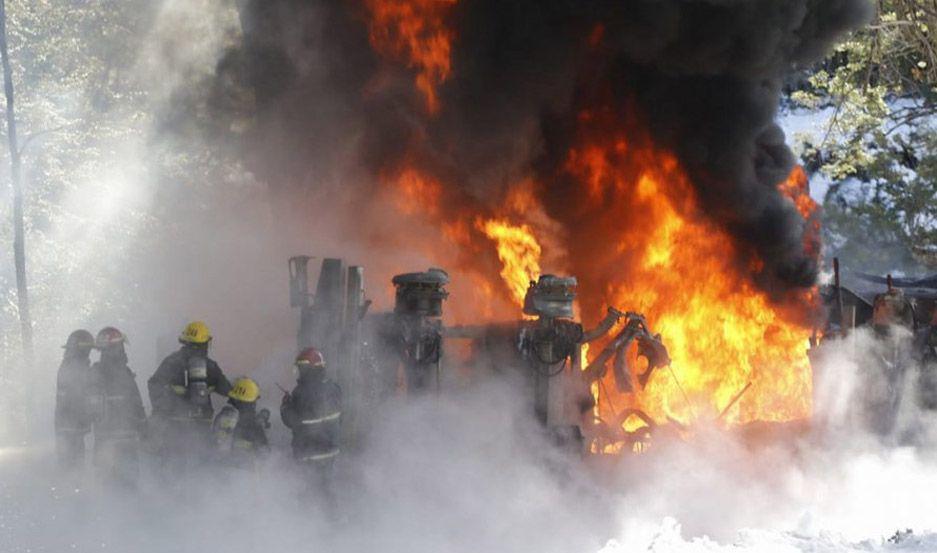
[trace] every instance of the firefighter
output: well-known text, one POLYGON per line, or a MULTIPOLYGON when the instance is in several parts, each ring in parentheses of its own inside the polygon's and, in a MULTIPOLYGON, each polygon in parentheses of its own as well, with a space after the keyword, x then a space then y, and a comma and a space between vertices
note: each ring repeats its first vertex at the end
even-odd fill
POLYGON ((211 397, 212 392, 226 397, 233 388, 216 362, 207 356, 212 336, 206 324, 200 320, 188 324, 179 336, 180 349, 165 358, 148 382, 148 389, 153 410, 154 430, 157 454, 165 459, 174 458, 183 463, 183 471, 192 463, 200 463, 210 450, 210 434, 214 413, 211 397))
POLYGON ((915 330, 914 306, 900 288, 894 288, 889 275, 887 291, 874 297, 871 324, 878 342, 873 355, 863 364, 865 381, 862 387, 866 424, 875 433, 884 436, 893 433, 899 421, 899 413, 906 387, 906 378, 913 368, 915 355, 913 334, 915 330))
POLYGON ((282 422, 292 431, 292 450, 295 459, 308 473, 312 490, 325 494, 327 500, 331 499, 330 480, 339 451, 339 436, 341 417, 341 388, 327 377, 324 357, 316 348, 306 348, 296 357, 297 384, 293 391, 284 394, 280 410, 282 422))
POLYGON ((62 468, 77 468, 84 464, 85 457, 85 437, 91 430, 91 422, 88 410, 88 385, 90 370, 90 353, 94 346, 94 338, 89 331, 81 329, 71 333, 63 347, 64 353, 57 375, 55 414, 54 422, 58 459, 62 468))
POLYGON ((268 409, 256 410, 256 404, 260 397, 260 389, 256 382, 249 378, 240 378, 234 382, 227 404, 221 408, 212 425, 213 445, 222 463, 243 468, 252 468, 258 459, 269 452, 269 446, 265 430, 269 425, 269 413, 268 409))
POLYGON ((886 292, 878 295, 874 298, 873 305, 872 324, 875 331, 882 336, 888 336, 896 327, 913 332, 915 328, 914 308, 912 303, 907 299, 900 288, 894 288, 890 281, 886 292))
POLYGON ((934 308, 930 322, 917 332, 915 339, 915 349, 920 370, 917 389, 919 402, 922 407, 931 410, 937 410, 937 308, 934 308))
POLYGON ((92 410, 95 464, 107 480, 116 483, 131 486, 135 484, 138 472, 138 457, 139 441, 145 430, 146 417, 140 393, 133 373, 127 365, 128 360, 125 348, 126 338, 122 332, 113 327, 106 327, 99 332, 95 340, 95 348, 100 350, 100 360, 91 366, 91 376, 89 385, 92 410))

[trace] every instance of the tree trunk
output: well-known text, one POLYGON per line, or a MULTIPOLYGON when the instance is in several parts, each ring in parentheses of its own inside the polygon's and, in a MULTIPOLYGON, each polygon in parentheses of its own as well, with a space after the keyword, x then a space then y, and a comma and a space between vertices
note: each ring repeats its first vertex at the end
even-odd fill
POLYGON ((12 190, 14 239, 13 243, 19 316, 21 328, 21 337, 24 356, 27 366, 31 364, 33 359, 33 338, 27 284, 24 227, 23 198, 21 175, 21 158, 17 139, 14 103, 14 89, 8 49, 6 26, 7 22, 5 0, 0 0, 0 59, 2 63, 6 104, 6 116, 8 141, 11 163, 11 180, 12 190))

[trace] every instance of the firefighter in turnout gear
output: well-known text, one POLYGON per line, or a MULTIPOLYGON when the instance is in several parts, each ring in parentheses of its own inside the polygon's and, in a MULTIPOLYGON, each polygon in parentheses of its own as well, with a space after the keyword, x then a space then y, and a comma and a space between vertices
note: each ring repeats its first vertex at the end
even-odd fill
POLYGON ((265 430, 269 425, 270 412, 266 409, 256 411, 256 404, 260 396, 259 387, 255 381, 249 378, 241 378, 236 380, 230 393, 228 403, 221 408, 212 425, 213 444, 220 461, 225 464, 242 468, 253 468, 258 458, 269 452, 269 446, 265 430))
POLYGON ((917 361, 920 367, 920 371, 917 384, 919 404, 923 407, 930 410, 937 410, 937 307, 934 307, 929 324, 917 331, 915 338, 915 346, 917 361))
POLYGON ((95 348, 101 351, 100 360, 90 368, 89 392, 93 426, 95 464, 107 480, 114 483, 131 486, 135 484, 138 472, 139 441, 145 430, 146 418, 141 396, 133 372, 128 368, 125 347, 126 339, 122 332, 112 327, 106 327, 99 332, 95 340, 95 348))
POLYGON ((85 437, 91 430, 91 420, 88 408, 88 386, 90 375, 90 353, 94 346, 94 337, 86 330, 76 330, 70 334, 64 346, 64 355, 57 374, 55 416, 54 421, 58 459, 62 468, 77 468, 83 465, 85 457, 85 437))
POLYGON ((293 391, 284 395, 280 410, 282 422, 292 431, 292 447, 294 458, 307 470, 313 490, 322 492, 329 500, 331 493, 329 484, 336 459, 339 453, 339 435, 341 419, 341 388, 326 377, 325 361, 321 353, 315 348, 307 348, 298 355, 295 362, 298 380, 293 391))
POLYGON ((153 410, 154 430, 158 455, 165 459, 172 458, 183 463, 183 471, 191 463, 200 464, 210 450, 211 427, 214 415, 211 397, 212 392, 226 397, 232 387, 216 362, 207 356, 212 336, 206 324, 200 321, 187 324, 179 338, 182 348, 165 358, 148 382, 148 389, 153 410))
POLYGON ((900 288, 893 287, 890 275, 887 280, 887 290, 874 298, 871 325, 879 344, 863 365, 863 378, 867 379, 861 387, 863 403, 866 408, 863 414, 866 426, 878 435, 889 435, 899 422, 899 415, 906 389, 905 383, 914 366, 914 346, 915 318, 913 305, 900 288))

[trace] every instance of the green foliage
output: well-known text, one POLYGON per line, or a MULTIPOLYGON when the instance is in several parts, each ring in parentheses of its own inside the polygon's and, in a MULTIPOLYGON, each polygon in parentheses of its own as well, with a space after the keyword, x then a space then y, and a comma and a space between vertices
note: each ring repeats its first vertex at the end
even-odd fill
MULTIPOLYGON (((111 154, 117 144, 127 144, 140 132, 144 111, 140 88, 132 76, 133 55, 149 11, 147 0, 73 2, 65 0, 6 0, 7 28, 16 99, 16 113, 23 167, 28 282, 40 364, 55 366, 46 353, 55 351, 67 327, 109 308, 121 313, 132 308, 127 299, 101 294, 122 270, 125 246, 108 253, 108 263, 94 263, 96 240, 107 234, 132 237, 137 228, 133 213, 106 219, 94 203, 120 189, 115 175, 120 161, 111 154)), ((25 381, 11 370, 21 367, 15 283, 12 262, 0 263, 0 367, 8 397, 0 397, 0 401, 19 401, 23 396, 25 381)), ((0 244, 11 244, 12 222, 7 195, 0 206, 0 244)), ((5 124, 0 131, 0 172, 6 188, 9 177, 9 158, 5 124)), ((12 253, 5 249, 2 257, 11 261, 12 253)))
MULTIPOLYGON (((824 220, 827 245, 856 268, 868 271, 883 273, 899 268, 923 270, 934 265, 934 251, 928 247, 937 243, 937 156, 929 155, 916 164, 916 170, 912 172, 893 159, 900 154, 888 152, 876 154, 864 168, 864 180, 855 179, 835 184, 829 189, 824 206, 824 220)), ((937 134, 929 132, 919 138, 922 149, 933 151, 937 146, 937 134)))
POLYGON ((937 158, 937 130, 932 123, 937 109, 937 41, 937 2, 930 0, 879 0, 876 19, 866 28, 856 32, 807 77, 806 85, 790 94, 795 103, 809 109, 828 109, 833 113, 821 137, 796 137, 803 142, 803 159, 834 181, 825 200, 825 236, 829 254, 842 256, 853 265, 866 270, 886 271, 901 268, 919 272, 937 267, 933 253, 937 247, 934 202, 937 197, 937 158))
MULTIPOLYGON (((7 0, 8 31, 17 97, 17 116, 23 155, 26 226, 27 269, 39 358, 46 379, 55 365, 61 339, 77 326, 130 325, 153 302, 141 285, 165 243, 181 243, 182 223, 201 217, 217 195, 239 189, 220 185, 246 182, 239 165, 212 148, 202 136, 168 134, 162 126, 171 107, 180 111, 183 121, 205 116, 201 96, 182 102, 178 90, 198 90, 201 82, 210 82, 213 69, 237 18, 232 0, 7 0), (178 47, 184 37, 186 48, 178 47)), ((10 368, 20 364, 13 263, 0 263, 0 369, 0 379, 11 377, 10 368)), ((0 244, 12 243, 10 206, 6 195, 0 195, 0 244)), ((5 136, 0 128, 0 179, 7 181, 9 162, 5 136)))

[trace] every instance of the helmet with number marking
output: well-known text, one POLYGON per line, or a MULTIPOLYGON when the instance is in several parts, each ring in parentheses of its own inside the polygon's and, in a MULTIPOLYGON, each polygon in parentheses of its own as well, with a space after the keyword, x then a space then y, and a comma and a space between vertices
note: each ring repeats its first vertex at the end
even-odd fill
POLYGON ((229 393, 228 397, 235 400, 247 403, 252 403, 257 401, 260 396, 260 389, 257 383, 250 378, 245 377, 236 380, 232 389, 229 393))
POLYGON ((199 345, 206 344, 212 340, 212 336, 208 327, 203 321, 194 321, 186 325, 179 337, 180 343, 199 345))

